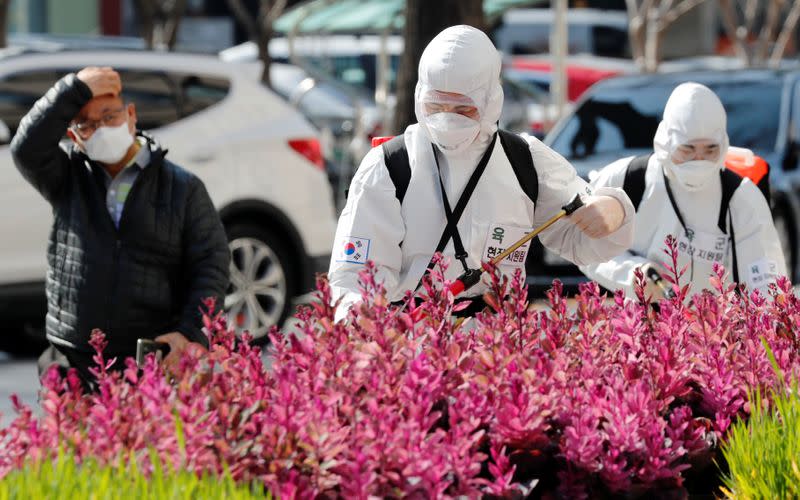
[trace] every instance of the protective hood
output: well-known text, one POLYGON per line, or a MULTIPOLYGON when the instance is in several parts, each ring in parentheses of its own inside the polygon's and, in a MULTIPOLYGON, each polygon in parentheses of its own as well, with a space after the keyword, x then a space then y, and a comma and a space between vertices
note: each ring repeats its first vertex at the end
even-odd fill
MULTIPOLYGON (((445 29, 431 41, 422 54, 418 70, 419 78, 415 92, 415 109, 417 121, 430 141, 436 143, 435 138, 429 129, 430 117, 425 115, 422 103, 422 97, 430 92, 440 92, 462 94, 470 98, 479 110, 479 129, 475 138, 469 146, 459 151, 459 155, 469 150, 484 149, 497 129, 497 124, 502 110, 503 94, 500 78, 501 62, 500 54, 485 33, 470 26, 460 25, 445 29)), ((454 154, 443 150, 445 155, 454 154)))
POLYGON ((679 85, 672 93, 665 107, 663 119, 659 125, 654 140, 654 149, 656 158, 663 164, 671 164, 670 156, 682 144, 701 139, 716 141, 720 146, 720 153, 716 162, 718 167, 722 167, 729 145, 726 113, 721 102, 714 92, 700 84, 691 82, 679 85))

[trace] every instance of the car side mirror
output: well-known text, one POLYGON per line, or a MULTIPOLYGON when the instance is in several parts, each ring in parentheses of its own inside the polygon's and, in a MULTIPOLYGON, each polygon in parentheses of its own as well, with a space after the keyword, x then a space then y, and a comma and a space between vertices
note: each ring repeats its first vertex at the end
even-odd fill
POLYGON ((2 119, 0 119, 0 144, 8 144, 11 140, 11 136, 10 129, 2 119))

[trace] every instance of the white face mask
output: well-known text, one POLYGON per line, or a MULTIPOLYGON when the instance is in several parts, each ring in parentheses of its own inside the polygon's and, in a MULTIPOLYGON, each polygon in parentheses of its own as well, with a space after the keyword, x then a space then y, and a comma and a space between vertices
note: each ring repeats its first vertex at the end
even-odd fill
POLYGON ((468 148, 479 134, 480 130, 480 122, 459 114, 446 112, 441 112, 429 115, 425 119, 425 123, 434 143, 447 153, 457 153, 462 152, 468 148))
POLYGON ((113 164, 121 161, 134 141, 133 135, 130 133, 127 121, 120 125, 115 127, 101 127, 97 128, 90 138, 82 142, 84 151, 91 160, 107 164, 113 164))
POLYGON ((715 174, 718 174, 720 167, 718 163, 705 160, 693 160, 678 164, 668 161, 667 166, 673 174, 680 185, 688 191, 697 191, 708 185, 709 181, 714 178, 715 174))

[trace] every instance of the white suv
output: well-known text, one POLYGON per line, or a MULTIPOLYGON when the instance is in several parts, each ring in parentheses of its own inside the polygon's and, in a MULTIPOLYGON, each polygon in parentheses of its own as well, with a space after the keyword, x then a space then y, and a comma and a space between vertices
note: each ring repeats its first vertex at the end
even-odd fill
MULTIPOLYGON (((290 311, 292 298, 312 288, 315 272, 327 270, 335 226, 335 212, 316 132, 301 115, 258 81, 253 67, 222 62, 213 56, 119 51, 67 52, 44 54, 24 54, 3 58, 0 67, 0 261, 0 316, 7 325, 32 318, 43 321, 47 238, 52 221, 50 206, 25 182, 13 164, 7 142, 35 101, 63 75, 86 66, 112 66, 122 74, 124 98, 136 104, 139 127, 150 131, 168 152, 169 159, 198 175, 203 180, 228 232, 232 254, 231 287, 225 301, 230 320, 241 330, 246 329, 263 341, 270 326, 281 323, 290 311)), ((0 331, 0 348, 19 349, 21 339, 0 331)))

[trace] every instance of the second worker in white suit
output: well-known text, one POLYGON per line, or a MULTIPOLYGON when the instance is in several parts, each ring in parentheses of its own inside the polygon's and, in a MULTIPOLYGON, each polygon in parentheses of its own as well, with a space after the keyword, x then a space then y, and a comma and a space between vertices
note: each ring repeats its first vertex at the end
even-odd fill
MULTIPOLYGON (((605 261, 628 248, 632 242, 634 209, 622 189, 608 187, 593 190, 565 159, 534 138, 523 138, 497 129, 503 101, 500 54, 483 32, 468 26, 455 26, 443 31, 428 44, 421 58, 415 96, 417 124, 409 126, 404 133, 382 147, 373 148, 363 160, 351 184, 346 205, 340 217, 328 276, 336 298, 343 298, 338 317, 361 298, 357 276, 369 259, 375 262, 378 276, 392 301, 401 299, 406 291, 416 289, 437 249, 452 261, 445 277, 453 280, 468 267, 475 268, 554 215, 577 194, 583 194, 585 206, 540 235, 544 246, 579 265, 605 261), (454 221, 455 231, 446 231, 449 219, 454 221)), ((499 267, 502 272, 510 275, 518 268, 524 272, 525 250, 509 257, 499 267)), ((479 298, 487 288, 483 282, 463 294, 479 298)))
MULTIPOLYGON (((630 179, 638 159, 642 181, 638 197, 629 187, 629 194, 637 206, 635 238, 632 246, 622 254, 606 262, 581 267, 585 275, 611 290, 622 289, 628 297, 634 297, 634 270, 641 267, 646 274, 651 269, 663 274, 663 264, 671 261, 664 251, 666 237, 671 234, 678 242, 678 266, 687 269, 681 285, 691 282, 693 293, 709 287, 714 263, 725 265, 731 278, 765 292, 776 277, 786 274, 785 260, 766 198, 753 182, 723 168, 729 142, 726 127, 726 113, 720 100, 709 88, 696 83, 684 83, 675 88, 668 101, 654 139, 654 154, 636 159, 625 158, 606 166, 592 184, 598 188, 632 186, 630 179)), ((657 299, 662 297, 664 289, 648 280, 647 293, 657 299)))

